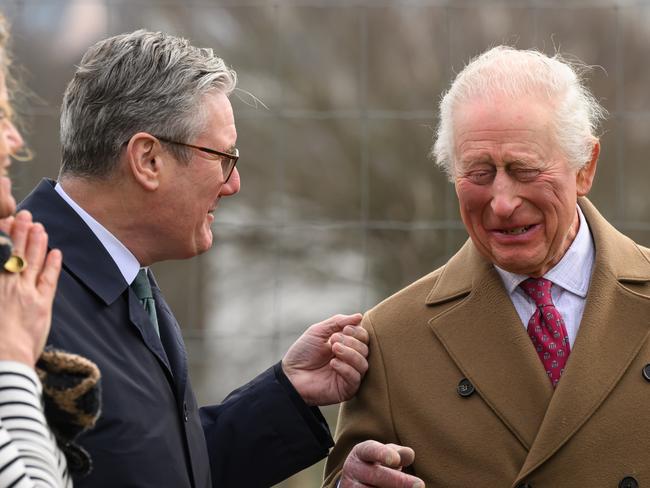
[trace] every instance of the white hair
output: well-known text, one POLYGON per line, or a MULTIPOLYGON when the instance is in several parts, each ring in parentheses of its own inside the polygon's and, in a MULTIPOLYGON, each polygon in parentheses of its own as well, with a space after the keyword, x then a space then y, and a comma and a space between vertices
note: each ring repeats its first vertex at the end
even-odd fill
POLYGON ((453 128, 454 111, 467 102, 478 99, 489 100, 503 95, 514 100, 524 97, 531 96, 546 100, 554 111, 553 127, 555 139, 572 167, 581 168, 590 161, 599 125, 607 113, 583 83, 582 75, 590 68, 581 63, 568 61, 559 54, 550 57, 536 50, 520 50, 507 46, 497 46, 474 58, 456 77, 450 88, 442 97, 439 109, 439 122, 436 139, 431 152, 436 162, 448 175, 452 182, 455 175, 456 159, 453 128))

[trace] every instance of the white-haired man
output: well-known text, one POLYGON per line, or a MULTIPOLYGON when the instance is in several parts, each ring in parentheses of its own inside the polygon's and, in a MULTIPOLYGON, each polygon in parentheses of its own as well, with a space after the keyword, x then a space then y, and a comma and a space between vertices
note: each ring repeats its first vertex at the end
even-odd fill
POLYGON ((372 309, 362 323, 371 335, 370 370, 357 397, 342 407, 335 448, 328 461, 325 486, 427 487, 635 487, 650 483, 650 411, 647 407, 650 396, 650 252, 616 231, 585 197, 592 187, 600 148, 596 130, 604 111, 585 87, 573 67, 559 57, 499 46, 475 58, 457 77, 441 102, 439 130, 433 153, 455 185, 462 219, 471 239, 444 265, 372 309))

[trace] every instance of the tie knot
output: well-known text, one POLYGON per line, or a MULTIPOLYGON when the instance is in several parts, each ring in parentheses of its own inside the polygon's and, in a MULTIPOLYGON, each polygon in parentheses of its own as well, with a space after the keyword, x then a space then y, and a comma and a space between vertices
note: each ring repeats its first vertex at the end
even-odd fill
POLYGON ((550 280, 543 278, 528 278, 519 285, 535 303, 537 307, 553 305, 551 290, 552 283, 550 280))
POLYGON ((140 300, 153 299, 151 287, 147 274, 147 270, 145 268, 141 268, 138 273, 135 279, 131 285, 131 287, 136 295, 140 300))

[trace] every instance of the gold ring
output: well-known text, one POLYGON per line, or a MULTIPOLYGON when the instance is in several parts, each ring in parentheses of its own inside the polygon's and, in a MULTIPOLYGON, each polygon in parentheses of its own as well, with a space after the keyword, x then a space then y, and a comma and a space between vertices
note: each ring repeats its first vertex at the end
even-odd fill
POLYGON ((4 264, 4 268, 7 272, 12 273, 19 273, 27 268, 27 261, 24 259, 16 255, 12 255, 4 264))

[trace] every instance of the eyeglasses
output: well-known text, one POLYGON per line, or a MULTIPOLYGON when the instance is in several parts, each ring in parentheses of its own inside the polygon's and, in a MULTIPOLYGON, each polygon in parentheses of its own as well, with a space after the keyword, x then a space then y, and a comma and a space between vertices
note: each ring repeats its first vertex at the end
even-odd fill
POLYGON ((221 167, 224 178, 224 184, 227 183, 232 173, 239 158, 239 151, 236 147, 233 154, 195 145, 174 141, 158 136, 153 136, 162 141, 168 143, 187 147, 199 150, 212 157, 207 157, 207 159, 221 162, 221 167))

